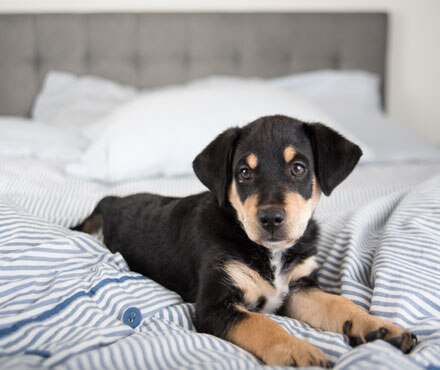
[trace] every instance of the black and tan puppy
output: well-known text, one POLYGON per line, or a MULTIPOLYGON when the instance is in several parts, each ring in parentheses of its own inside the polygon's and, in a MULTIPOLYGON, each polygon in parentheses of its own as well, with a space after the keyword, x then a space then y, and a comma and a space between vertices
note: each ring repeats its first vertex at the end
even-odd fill
POLYGON ((113 197, 104 198, 89 217, 77 229, 92 233, 103 226, 104 243, 113 252, 120 252, 133 270, 151 278, 180 294, 186 301, 196 302, 197 330, 226 339, 247 350, 269 365, 328 365, 324 354, 311 344, 290 335, 276 323, 261 313, 277 313, 301 320, 317 328, 346 334, 354 345, 380 338, 389 342, 406 352, 410 351, 416 343, 415 336, 406 330, 377 317, 372 316, 347 299, 321 291, 316 284, 316 255, 317 226, 311 217, 322 193, 327 195, 348 176, 357 163, 362 153, 359 147, 322 124, 308 124, 283 116, 262 117, 242 128, 232 128, 222 133, 197 156, 193 163, 195 173, 210 191, 183 198, 164 197, 151 194, 138 194, 123 198, 113 197))

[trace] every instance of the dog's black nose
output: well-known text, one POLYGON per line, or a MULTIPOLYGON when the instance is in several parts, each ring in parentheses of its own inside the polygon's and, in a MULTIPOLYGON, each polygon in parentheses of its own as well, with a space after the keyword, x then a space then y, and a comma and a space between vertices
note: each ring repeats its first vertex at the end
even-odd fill
POLYGON ((274 231, 280 227, 281 227, 284 222, 285 218, 285 212, 283 208, 277 207, 273 207, 269 208, 259 209, 257 216, 261 226, 266 230, 270 231, 274 231))

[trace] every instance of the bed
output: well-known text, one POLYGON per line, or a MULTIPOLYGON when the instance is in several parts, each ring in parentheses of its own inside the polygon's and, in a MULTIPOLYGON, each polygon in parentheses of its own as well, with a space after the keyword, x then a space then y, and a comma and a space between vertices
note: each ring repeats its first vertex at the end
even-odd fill
MULTIPOLYGON (((109 116, 114 121, 126 116, 128 107, 146 115, 145 102, 157 96, 177 108, 169 99, 188 89, 240 91, 244 83, 253 90, 282 89, 311 100, 364 144, 365 159, 331 197, 322 199, 315 215, 322 226, 318 257, 322 266, 318 279, 324 290, 346 296, 369 311, 411 329, 419 338, 419 345, 407 356, 381 340, 351 349, 345 336, 317 330, 300 322, 280 316, 270 316, 287 330, 321 348, 336 369, 364 368, 391 369, 432 369, 440 367, 440 151, 383 113, 384 106, 387 15, 380 13, 313 13, 199 14, 50 14, 0 16, 0 130, 0 282, 0 367, 10 369, 156 369, 187 368, 244 369, 264 367, 253 355, 225 341, 197 332, 193 324, 194 306, 150 279, 130 271, 120 254, 111 254, 97 238, 68 230, 91 211, 99 199, 108 194, 123 195, 146 191, 182 196, 205 190, 194 176, 184 171, 176 176, 152 173, 137 177, 108 177, 110 172, 97 174, 96 167, 87 167, 91 157, 107 152, 119 142, 98 140, 109 116), (64 113, 60 111, 62 86, 77 86, 74 103, 64 113), (72 127, 81 124, 90 134, 91 146, 74 143, 77 133, 72 127), (118 113, 104 113, 104 105, 116 99, 122 108, 118 113), (113 91, 107 100, 99 100, 99 109, 87 105, 97 96, 102 97, 105 89, 113 91), (89 131, 82 114, 85 108, 98 123, 89 131), (42 121, 51 121, 51 128, 22 120, 29 115, 42 121), (160 90, 162 86, 196 80, 188 85, 160 90), (83 79, 83 75, 99 76, 109 80, 83 79), (138 313, 138 321, 128 321, 132 312, 138 313), (140 98, 138 88, 151 89, 140 98), (65 164, 86 157, 74 167, 65 164), (48 76, 50 70, 67 71, 48 76), (63 126, 53 128, 63 116, 63 126), (336 100, 338 86, 345 86, 336 100), (76 95, 87 87, 88 95, 76 95), (346 70, 363 70, 352 75, 346 70)), ((118 125, 131 132, 145 127, 141 123, 130 125, 123 120, 118 125)))

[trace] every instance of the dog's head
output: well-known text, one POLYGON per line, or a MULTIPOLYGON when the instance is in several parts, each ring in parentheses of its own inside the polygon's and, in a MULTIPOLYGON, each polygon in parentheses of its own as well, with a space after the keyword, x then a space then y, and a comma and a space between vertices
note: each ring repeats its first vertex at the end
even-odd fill
POLYGON ((344 180, 354 168, 362 154, 360 148, 333 130, 319 123, 309 124, 284 116, 267 116, 259 119, 241 128, 231 128, 222 133, 197 156, 193 163, 194 170, 199 179, 216 195, 220 206, 224 206, 228 201, 235 210, 237 217, 249 239, 260 245, 273 250, 283 249, 290 246, 303 235, 322 192, 326 195, 330 195, 334 188, 344 180))

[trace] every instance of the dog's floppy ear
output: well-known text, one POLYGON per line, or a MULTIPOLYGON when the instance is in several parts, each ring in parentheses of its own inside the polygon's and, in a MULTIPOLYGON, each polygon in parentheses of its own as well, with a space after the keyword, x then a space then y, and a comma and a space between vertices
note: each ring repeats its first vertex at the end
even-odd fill
POLYGON ((193 162, 193 168, 195 173, 202 183, 216 195, 218 199, 219 205, 223 205, 226 199, 227 193, 227 187, 232 179, 231 169, 232 163, 232 158, 235 146, 240 134, 240 128, 230 128, 219 135, 197 156, 193 162))
POLYGON ((308 132, 312 145, 314 154, 315 170, 321 189, 326 196, 330 195, 334 188, 342 182, 353 170, 362 155, 362 151, 359 146, 348 140, 332 129, 320 123, 306 124, 306 129, 308 132))

